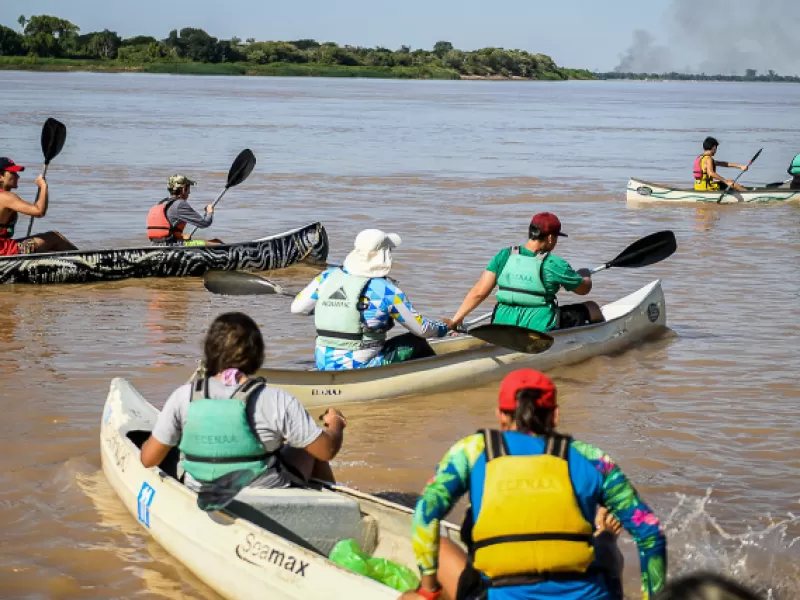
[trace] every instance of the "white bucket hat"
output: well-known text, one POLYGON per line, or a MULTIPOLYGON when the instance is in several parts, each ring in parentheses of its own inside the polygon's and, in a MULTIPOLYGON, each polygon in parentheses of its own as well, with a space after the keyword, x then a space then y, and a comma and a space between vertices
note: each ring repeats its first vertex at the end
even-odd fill
POLYGON ((401 245, 401 237, 395 233, 386 233, 378 229, 367 229, 360 232, 355 239, 354 248, 348 255, 343 264, 344 269, 350 274, 362 277, 384 277, 388 275, 392 266, 392 249, 401 245))

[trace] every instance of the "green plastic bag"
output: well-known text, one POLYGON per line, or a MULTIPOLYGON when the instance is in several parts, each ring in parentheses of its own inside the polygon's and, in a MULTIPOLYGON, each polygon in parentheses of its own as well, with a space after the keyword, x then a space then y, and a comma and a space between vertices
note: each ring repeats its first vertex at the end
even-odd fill
POLYGON ((350 570, 380 582, 400 592, 417 589, 419 585, 419 579, 413 571, 405 566, 383 558, 375 558, 366 553, 361 551, 356 541, 352 539, 346 539, 338 542, 332 550, 329 556, 329 560, 350 570))

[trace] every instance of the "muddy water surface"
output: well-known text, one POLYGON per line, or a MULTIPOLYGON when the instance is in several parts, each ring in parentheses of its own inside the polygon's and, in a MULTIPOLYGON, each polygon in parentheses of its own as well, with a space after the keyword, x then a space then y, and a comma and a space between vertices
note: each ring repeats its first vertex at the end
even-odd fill
MULTIPOLYGON (((496 250, 523 241, 529 215, 545 209, 559 214, 569 235, 558 251, 576 267, 603 264, 640 235, 663 229, 675 230, 680 251, 663 264, 639 270, 610 270, 597 275, 592 298, 604 303, 662 277, 671 333, 617 356, 603 357, 553 372, 561 392, 563 429, 609 451, 663 518, 669 536, 672 573, 709 565, 758 583, 782 599, 800 596, 800 523, 788 513, 798 511, 800 360, 800 206, 629 207, 623 199, 628 176, 685 183, 702 138, 711 133, 723 141, 719 158, 743 163, 761 146, 766 150, 742 182, 779 181, 798 146, 797 86, 678 83, 548 83, 418 82, 29 73, 2 72, 0 91, 2 152, 29 166, 20 193, 32 199, 40 124, 52 115, 69 125, 68 143, 49 171, 53 204, 42 226, 59 229, 83 248, 141 244, 147 208, 164 196, 166 176, 179 170, 200 182, 192 198, 201 207, 221 190, 230 161, 244 146, 253 149, 259 164, 247 183, 230 191, 218 209, 212 235, 231 240, 249 239, 315 220, 323 221, 331 238, 331 263, 342 261, 359 229, 375 226, 403 235, 394 274, 420 311, 433 316, 450 316, 496 250)), ((226 298, 209 296, 198 279, 81 285, 0 287, 0 532, 0 596, 34 598, 215 597, 211 592, 140 530, 110 489, 99 468, 98 427, 110 378, 127 377, 158 407, 194 367, 205 327, 217 313, 244 308, 259 321, 268 339, 268 361, 274 365, 312 365, 312 320, 290 314, 286 297, 226 298)), ((418 492, 446 448, 458 438, 492 422, 495 384, 471 390, 350 407, 346 446, 335 465, 342 481, 368 491, 418 492)), ((273 275, 283 285, 299 288, 318 271, 299 266, 273 275)), ((626 542, 628 592, 636 596, 637 563, 632 543, 626 542)))

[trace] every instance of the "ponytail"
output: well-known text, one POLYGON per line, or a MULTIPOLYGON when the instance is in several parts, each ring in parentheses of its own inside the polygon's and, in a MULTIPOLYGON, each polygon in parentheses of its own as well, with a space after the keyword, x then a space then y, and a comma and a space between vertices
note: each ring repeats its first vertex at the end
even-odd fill
POLYGON ((530 388, 525 388, 517 391, 516 396, 517 405, 514 415, 515 424, 517 431, 542 435, 549 435, 553 430, 552 419, 553 409, 549 408, 536 407, 536 403, 543 393, 539 390, 530 388))

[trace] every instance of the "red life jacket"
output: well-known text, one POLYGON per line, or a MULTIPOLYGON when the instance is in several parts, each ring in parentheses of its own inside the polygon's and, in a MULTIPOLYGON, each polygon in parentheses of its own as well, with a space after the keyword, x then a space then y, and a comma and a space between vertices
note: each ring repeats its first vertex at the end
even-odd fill
POLYGON ((148 213, 146 221, 148 239, 153 240, 161 240, 169 238, 181 238, 187 222, 181 221, 172 226, 166 214, 170 206, 179 199, 175 198, 165 198, 156 205, 152 207, 148 213))
POLYGON ((18 213, 14 211, 13 215, 7 223, 0 225, 0 256, 18 255, 18 243, 12 239, 15 226, 18 220, 18 213))

